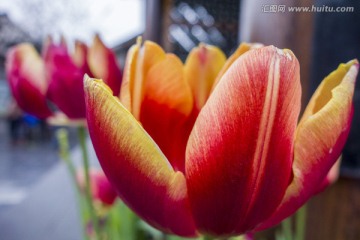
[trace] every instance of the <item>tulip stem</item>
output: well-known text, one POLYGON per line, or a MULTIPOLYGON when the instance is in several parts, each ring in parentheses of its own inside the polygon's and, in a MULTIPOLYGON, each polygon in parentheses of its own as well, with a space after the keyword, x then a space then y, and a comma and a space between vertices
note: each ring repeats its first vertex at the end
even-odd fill
POLYGON ((99 239, 100 237, 100 232, 98 220, 96 216, 92 198, 90 182, 89 169, 89 161, 87 148, 86 141, 86 131, 85 127, 81 126, 79 127, 78 128, 78 135, 80 143, 82 154, 83 160, 83 164, 85 175, 85 181, 86 185, 85 190, 86 199, 88 206, 90 216, 92 224, 94 229, 95 237, 94 239, 99 239))
POLYGON ((284 238, 287 240, 291 240, 293 239, 292 228, 291 217, 286 218, 288 219, 283 220, 281 226, 282 224, 282 229, 284 238))
POLYGON ((296 225, 295 240, 303 240, 305 239, 306 221, 306 205, 302 206, 297 212, 295 216, 296 221, 296 225))
POLYGON ((70 173, 72 179, 75 186, 77 186, 76 177, 76 170, 74 165, 70 158, 69 147, 68 137, 68 133, 66 129, 62 128, 56 131, 56 136, 58 141, 59 147, 59 154, 60 156, 66 164, 70 173))
MULTIPOLYGON (((75 193, 77 200, 78 204, 81 204, 81 197, 80 192, 81 192, 76 180, 76 169, 70 157, 69 143, 68 138, 68 132, 64 127, 56 131, 56 136, 58 141, 59 147, 59 153, 60 157, 65 163, 70 173, 71 179, 76 189, 76 193, 75 193)), ((86 220, 84 217, 83 213, 81 218, 83 226, 87 225, 86 224, 86 220)), ((85 237, 85 239, 89 239, 88 238, 86 234, 86 230, 84 226, 83 229, 83 233, 85 237)), ((81 212, 83 212, 83 209, 82 210, 81 212)))
POLYGON ((203 235, 203 240, 213 240, 213 238, 207 235, 205 235, 204 237, 203 235))

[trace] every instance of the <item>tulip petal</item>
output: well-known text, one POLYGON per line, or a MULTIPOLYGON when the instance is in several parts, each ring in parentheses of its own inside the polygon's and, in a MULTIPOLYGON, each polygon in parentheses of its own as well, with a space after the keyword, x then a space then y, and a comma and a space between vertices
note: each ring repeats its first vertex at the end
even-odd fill
POLYGON ((86 115, 85 110, 84 91, 82 79, 85 73, 83 69, 76 66, 73 62, 71 57, 63 45, 58 45, 52 44, 48 47, 45 59, 46 75, 49 82, 47 97, 63 112, 70 118, 73 119, 85 118, 86 115))
POLYGON ((73 63, 79 68, 81 68, 85 74, 92 75, 87 61, 88 52, 88 48, 86 44, 78 40, 76 40, 75 43, 75 48, 74 52, 72 56, 73 63))
POLYGON ((271 46, 247 52, 235 61, 221 80, 200 112, 190 136, 186 151, 186 176, 190 203, 197 227, 203 233, 228 236, 240 234, 253 229, 259 223, 269 217, 281 201, 290 180, 293 145, 297 120, 300 109, 300 101, 301 91, 299 75, 299 65, 295 56, 288 50, 280 50, 271 46))
POLYGON ((239 46, 235 51, 227 60, 224 65, 221 69, 214 82, 212 89, 217 85, 219 81, 226 72, 231 65, 243 54, 249 50, 258 48, 263 47, 263 45, 258 43, 246 43, 244 42, 239 45, 239 46))
POLYGON ((357 73, 359 66, 357 61, 353 60, 346 64, 342 64, 333 72, 323 80, 311 99, 298 126, 296 135, 294 148, 293 179, 287 190, 282 203, 272 217, 262 224, 261 229, 269 227, 279 222, 296 211, 300 207, 314 194, 321 188, 324 180, 330 169, 339 157, 348 135, 353 114, 352 101, 357 73))
POLYGON ((47 89, 47 85, 44 73, 44 64, 41 58, 33 46, 29 44, 20 44, 10 49, 7 54, 6 63, 6 73, 12 93, 18 105, 26 112, 40 118, 47 118, 53 114, 47 105, 45 95, 47 89))
POLYGON ((323 191, 330 185, 337 181, 338 177, 339 177, 341 160, 341 155, 339 158, 331 168, 329 172, 327 174, 325 178, 320 185, 316 191, 316 194, 321 192, 323 191))
POLYGON ((132 90, 130 86, 131 85, 132 85, 135 80, 136 70, 138 55, 139 50, 141 45, 141 38, 138 38, 137 43, 138 44, 135 44, 128 50, 125 62, 123 79, 122 82, 120 91, 120 95, 119 97, 121 102, 128 111, 132 112, 132 95, 131 97, 132 90))
MULTIPOLYGON (((165 59, 165 53, 161 47, 155 43, 150 41, 145 41, 143 45, 139 50, 137 56, 138 60, 134 62, 136 64, 135 71, 135 76, 131 78, 130 87, 131 96, 132 104, 132 113, 136 119, 140 119, 141 104, 143 100, 145 92, 144 90, 146 83, 146 78, 149 71, 152 66, 161 61, 165 59)), ((139 39, 137 44, 141 43, 141 39, 139 39)))
POLYGON ((215 80, 217 75, 225 63, 226 58, 223 52, 219 48, 210 45, 200 44, 199 47, 194 48, 189 54, 186 60, 185 67, 185 77, 189 83, 193 93, 194 99, 195 108, 199 111, 203 106, 207 100, 209 96, 215 80))
POLYGON ((93 42, 92 46, 89 48, 88 61, 92 74, 97 78, 102 78, 105 82, 113 91, 114 95, 118 96, 120 92, 120 88, 121 84, 122 76, 116 56, 113 51, 106 47, 98 35, 96 35, 93 42))
POLYGON ((113 96, 111 90, 100 80, 94 80, 87 78, 85 82, 88 127, 93 144, 100 163, 106 175, 124 202, 151 225, 164 231, 183 236, 196 236, 195 228, 191 214, 188 201, 186 184, 184 176, 181 172, 175 172, 157 145, 144 130, 130 112, 125 109, 117 98, 113 96))
POLYGON ((144 87, 144 98, 141 110, 140 121, 145 129, 159 146, 162 151, 171 163, 175 170, 179 170, 184 172, 185 158, 185 149, 189 134, 191 129, 186 127, 185 123, 193 108, 193 101, 190 88, 184 77, 183 64, 179 58, 172 54, 167 54, 164 60, 154 65, 149 71, 146 78, 146 83, 144 87))

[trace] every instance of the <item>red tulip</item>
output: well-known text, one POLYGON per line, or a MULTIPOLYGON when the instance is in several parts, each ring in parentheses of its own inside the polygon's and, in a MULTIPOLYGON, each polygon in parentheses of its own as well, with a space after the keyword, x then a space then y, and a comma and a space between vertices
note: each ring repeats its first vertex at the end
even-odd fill
POLYGON ((306 109, 301 121, 297 123, 300 107, 301 91, 298 60, 290 50, 281 50, 274 47, 249 47, 245 53, 232 56, 225 65, 217 49, 204 45, 192 51, 184 67, 176 56, 164 53, 155 43, 145 42, 141 49, 139 43, 130 49, 124 72, 124 80, 120 96, 121 102, 101 80, 85 78, 85 95, 89 132, 99 160, 104 171, 124 202, 146 221, 161 230, 183 236, 194 236, 200 233, 215 236, 232 236, 272 226, 293 213, 321 188, 329 171, 339 157, 349 131, 352 117, 352 100, 358 67, 356 59, 341 65, 322 82, 306 109), (191 121, 197 111, 195 123, 191 121), (220 80, 214 80, 220 74, 220 80), (221 71, 219 65, 224 65, 221 71))
POLYGON ((95 35, 92 46, 89 49, 89 53, 87 57, 88 62, 92 73, 95 78, 102 78, 105 82, 113 91, 114 95, 119 95, 120 91, 122 76, 116 56, 113 51, 106 47, 104 43, 103 43, 98 35, 95 35))
POLYGON ((83 78, 84 74, 94 75, 105 79, 107 84, 111 87, 114 92, 120 92, 121 76, 121 72, 117 65, 115 58, 115 54, 103 44, 98 36, 95 36, 94 44, 89 50, 85 44, 79 41, 75 42, 75 50, 72 55, 69 52, 65 41, 62 37, 60 44, 55 44, 49 37, 44 45, 41 58, 32 45, 28 44, 20 44, 11 49, 8 53, 6 63, 7 75, 12 92, 20 107, 25 111, 40 118, 47 118, 53 114, 47 105, 48 99, 54 104, 70 119, 81 119, 86 117, 85 108, 83 78), (105 63, 109 68, 103 68, 105 63), (89 65, 92 65, 91 72, 89 65))
POLYGON ((16 47, 9 50, 6 59, 6 74, 12 94, 20 107, 25 111, 40 118, 46 118, 52 115, 52 113, 47 104, 46 100, 47 82, 46 82, 44 65, 42 60, 33 46, 29 44, 21 44, 16 47))
POLYGON ((67 51, 67 47, 63 44, 57 45, 53 43, 48 44, 47 48, 43 54, 46 68, 46 74, 48 81, 48 86, 47 97, 64 113, 71 119, 85 118, 86 115, 85 110, 83 83, 82 79, 85 74, 89 74, 86 60, 87 46, 77 41, 75 48, 75 54, 73 59, 67 51))
MULTIPOLYGON (((91 190, 92 196, 94 200, 99 202, 105 205, 112 205, 115 201, 117 194, 112 186, 102 171, 97 169, 90 169, 89 173, 91 190)), ((84 191, 85 185, 85 179, 84 172, 85 171, 81 170, 77 172, 77 181, 80 188, 84 191)))

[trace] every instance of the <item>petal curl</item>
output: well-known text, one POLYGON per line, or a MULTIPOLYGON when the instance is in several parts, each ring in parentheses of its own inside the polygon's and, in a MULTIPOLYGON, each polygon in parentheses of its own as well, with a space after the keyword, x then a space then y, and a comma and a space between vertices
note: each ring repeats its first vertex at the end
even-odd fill
POLYGON ((124 202, 151 225, 164 231, 183 236, 192 236, 196 235, 194 223, 190 212, 184 175, 180 172, 175 172, 166 158, 155 143, 139 124, 132 114, 125 109, 117 98, 112 95, 111 91, 102 81, 85 78, 85 85, 88 125, 91 138, 97 155, 104 172, 124 202))
POLYGON ((92 45, 89 49, 88 59, 88 63, 91 71, 94 77, 103 79, 106 84, 111 88, 115 96, 118 96, 120 92, 120 88, 122 79, 122 76, 116 56, 112 50, 106 47, 100 38, 99 35, 95 35, 94 40, 92 45))
POLYGON ((339 157, 343 148, 349 132, 353 113, 352 100, 354 92, 355 82, 359 66, 356 59, 345 64, 341 64, 337 69, 324 79, 312 97, 297 128, 294 150, 293 179, 287 190, 282 203, 272 217, 262 224, 261 229, 269 227, 279 222, 296 211, 300 207, 314 194, 317 192, 329 171, 339 157))
POLYGON ((167 54, 164 60, 154 65, 149 71, 146 78, 146 82, 144 88, 144 98, 141 110, 140 121, 145 129, 159 146, 172 165, 175 169, 184 172, 185 158, 185 150, 190 130, 185 123, 192 111, 193 105, 193 100, 190 88, 184 77, 184 71, 182 62, 179 58, 172 54, 167 54))
POLYGON ((225 63, 226 59, 225 55, 219 48, 210 45, 200 44, 199 47, 194 48, 189 54, 186 60, 185 65, 185 77, 189 84, 193 94, 195 107, 199 112, 207 100, 209 96, 215 80, 219 72, 225 63))
POLYGON ((213 235, 236 235, 249 231, 271 215, 281 201, 290 180, 291 166, 293 151, 293 142, 297 120, 300 109, 300 100, 301 92, 299 76, 299 63, 290 50, 280 50, 272 46, 249 51, 236 60, 222 78, 198 116, 190 136, 186 151, 186 176, 190 202, 197 227, 201 232, 213 235))
POLYGON ((18 105, 26 112, 40 118, 47 118, 53 114, 47 105, 45 96, 48 86, 45 77, 44 63, 39 55, 33 45, 25 43, 26 44, 20 44, 10 49, 6 58, 6 73, 11 91, 18 105))

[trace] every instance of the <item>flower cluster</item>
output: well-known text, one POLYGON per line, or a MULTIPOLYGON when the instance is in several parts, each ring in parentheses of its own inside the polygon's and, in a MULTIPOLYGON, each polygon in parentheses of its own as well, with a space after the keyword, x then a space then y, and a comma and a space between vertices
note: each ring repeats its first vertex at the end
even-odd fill
POLYGON ((80 118, 86 115, 90 136, 102 169, 121 199, 142 218, 153 226, 165 232, 187 237, 201 234, 225 237, 258 231, 273 226, 292 214, 314 195, 323 189, 336 178, 338 160, 348 135, 353 114, 352 101, 359 64, 356 59, 341 65, 323 80, 311 99, 299 121, 301 93, 299 62, 290 50, 281 50, 276 47, 242 43, 228 60, 218 47, 202 44, 192 50, 184 64, 175 54, 167 53, 158 45, 150 41, 138 42, 128 50, 121 90, 119 84, 120 73, 116 67, 115 58, 96 36, 94 46, 89 50, 82 44, 78 44, 72 58, 68 53, 65 46, 48 45, 41 59, 30 45, 19 45, 8 54, 7 71, 12 91, 16 100, 23 109, 38 116, 46 117, 52 114, 46 103, 48 98, 71 118, 80 118), (80 80, 86 72, 102 80, 85 77, 84 83, 80 80))
POLYGON ((103 79, 112 89, 112 91, 119 94, 122 76, 118 66, 115 54, 103 44, 99 36, 95 36, 92 46, 88 49, 87 45, 79 41, 75 42, 75 49, 73 53, 69 52, 64 40, 59 44, 55 44, 50 37, 44 45, 41 57, 33 46, 28 43, 20 44, 14 47, 8 52, 6 60, 6 72, 12 94, 20 107, 26 112, 42 119, 52 116, 54 112, 50 102, 53 104, 70 119, 80 119, 86 117, 84 95, 83 80, 84 74, 103 79))
POLYGON ((292 214, 312 196, 321 190, 334 178, 331 169, 338 160, 350 129, 352 117, 352 99, 359 65, 356 59, 342 65, 323 80, 314 94, 299 122, 301 90, 298 60, 290 50, 281 50, 271 46, 244 44, 227 60, 218 48, 203 44, 192 50, 184 65, 175 55, 166 53, 157 44, 146 41, 143 45, 139 42, 130 49, 127 56, 120 98, 114 97, 109 87, 100 80, 85 78, 85 97, 89 132, 101 166, 123 201, 141 217, 153 226, 163 231, 183 236, 195 236, 199 234, 214 236, 231 236, 260 230, 273 226, 292 214))

